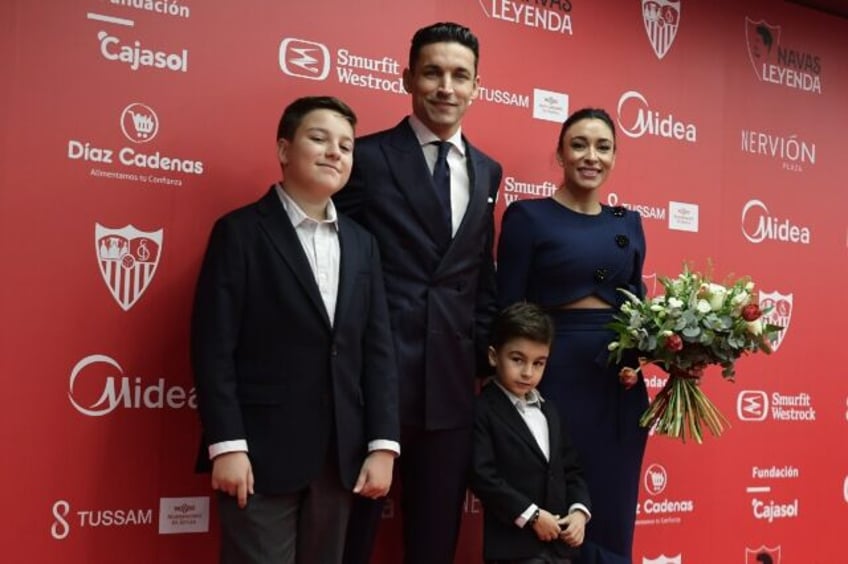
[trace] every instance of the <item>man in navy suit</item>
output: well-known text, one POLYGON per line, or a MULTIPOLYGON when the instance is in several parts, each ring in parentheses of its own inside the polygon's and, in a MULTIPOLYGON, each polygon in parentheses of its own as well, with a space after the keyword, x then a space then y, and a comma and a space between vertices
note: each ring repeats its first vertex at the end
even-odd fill
POLYGON ((198 280, 192 322, 192 357, 204 443, 198 464, 200 470, 212 470, 212 487, 219 491, 222 564, 340 564, 353 493, 373 499, 388 493, 394 459, 399 450, 396 364, 394 359, 378 247, 372 235, 336 211, 330 197, 346 183, 352 167, 355 115, 343 102, 331 97, 306 97, 287 106, 278 126, 278 157, 285 177, 257 202, 227 214, 215 223, 198 280))
MULTIPOLYGON (((469 465, 475 374, 484 370, 488 328, 494 311, 493 208, 503 171, 499 164, 472 146, 461 130, 461 120, 478 90, 478 41, 468 28, 454 23, 438 23, 418 30, 412 39, 404 85, 412 100, 412 114, 390 129, 356 140, 354 168, 348 185, 334 197, 337 206, 374 234, 380 247, 399 377, 402 456, 398 460, 401 484, 405 563, 453 564, 469 465)), ((383 505, 358 499, 350 522, 345 557, 346 564, 368 564, 383 505)))

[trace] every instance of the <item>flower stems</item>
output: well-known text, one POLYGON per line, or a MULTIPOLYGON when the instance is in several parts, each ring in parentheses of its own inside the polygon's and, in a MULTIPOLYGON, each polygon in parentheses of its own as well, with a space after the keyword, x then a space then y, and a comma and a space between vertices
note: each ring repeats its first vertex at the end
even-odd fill
POLYGON ((680 439, 685 443, 687 434, 699 444, 703 442, 702 423, 716 437, 720 436, 725 428, 731 425, 726 418, 700 389, 697 379, 678 375, 671 373, 664 387, 657 395, 640 419, 640 426, 654 429, 654 433, 680 439))

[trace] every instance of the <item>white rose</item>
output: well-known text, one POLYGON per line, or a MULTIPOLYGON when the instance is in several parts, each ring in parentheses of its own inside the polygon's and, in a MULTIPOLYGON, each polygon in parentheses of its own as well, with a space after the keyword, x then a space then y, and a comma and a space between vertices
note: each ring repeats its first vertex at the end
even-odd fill
POLYGON ((619 348, 620 344, 620 343, 614 341, 609 343, 607 348, 608 348, 609 351, 613 351, 619 348))
POLYGON ((750 282, 747 282, 745 286, 745 290, 749 292, 753 291, 754 287, 754 283, 749 281, 750 282))
POLYGON ((710 302, 705 299, 699 299, 696 305, 696 310, 700 313, 704 314, 709 313, 712 309, 710 302))
POLYGON ((725 298, 727 294, 727 289, 723 286, 718 284, 710 283, 708 288, 708 292, 710 305, 713 311, 717 311, 723 306, 725 298))
POLYGON ((761 335, 763 330, 762 321, 762 316, 754 321, 746 322, 747 330, 753 335, 757 336, 761 335))
POLYGON ((678 309, 683 307, 684 303, 683 301, 677 298, 673 297, 669 298, 668 303, 669 307, 676 309, 678 309))

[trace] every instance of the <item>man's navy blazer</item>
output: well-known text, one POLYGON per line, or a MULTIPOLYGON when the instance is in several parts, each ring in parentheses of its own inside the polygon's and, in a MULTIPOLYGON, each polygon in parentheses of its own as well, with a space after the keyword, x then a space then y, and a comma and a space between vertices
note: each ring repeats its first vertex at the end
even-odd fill
POLYGON ((486 370, 485 358, 489 325, 493 315, 496 294, 492 248, 494 207, 502 173, 500 165, 464 140, 470 186, 470 199, 463 219, 453 239, 445 221, 419 141, 406 118, 393 128, 356 139, 353 171, 347 186, 333 197, 337 206, 375 235, 380 247, 400 382, 401 423, 431 430, 471 427, 475 374, 486 370))
POLYGON ((339 214, 340 274, 335 315, 332 326, 310 267, 295 230, 274 188, 257 202, 227 214, 217 221, 212 231, 198 281, 192 320, 191 350, 203 436, 198 469, 209 469, 206 446, 223 441, 246 438, 257 492, 268 494, 287 493, 301 488, 318 476, 330 456, 337 456, 343 484, 352 489, 367 451, 367 442, 377 439, 399 441, 396 365, 393 354, 378 247, 370 234, 343 215, 339 214), (327 449, 335 444, 335 454, 327 449))
POLYGON ((550 546, 563 556, 577 555, 577 551, 559 540, 549 543, 540 541, 531 527, 519 528, 514 522, 531 504, 564 517, 572 504, 580 503, 591 510, 590 498, 574 446, 552 402, 542 402, 542 411, 548 423, 549 433, 549 459, 546 459, 534 436, 512 402, 500 388, 493 382, 483 388, 476 402, 473 432, 472 467, 470 486, 483 503, 484 515, 484 554, 487 559, 519 559, 539 555, 545 546, 550 546))

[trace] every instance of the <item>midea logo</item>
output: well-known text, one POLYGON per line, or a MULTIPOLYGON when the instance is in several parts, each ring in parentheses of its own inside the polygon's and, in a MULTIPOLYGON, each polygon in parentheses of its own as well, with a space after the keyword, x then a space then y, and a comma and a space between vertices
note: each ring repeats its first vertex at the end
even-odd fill
POLYGON ((125 409, 160 409, 164 408, 179 409, 184 407, 197 408, 195 388, 187 390, 179 386, 166 387, 164 378, 159 378, 155 384, 145 385, 140 377, 131 378, 123 375, 123 369, 114 359, 105 355, 96 354, 85 357, 74 366, 70 375, 68 397, 72 405, 81 413, 88 416, 103 416, 121 407, 125 409), (102 392, 97 400, 87 405, 80 402, 75 391, 79 378, 85 370, 100 365, 100 371, 109 366, 116 370, 119 375, 108 375, 103 382, 102 392))
POLYGON ((747 240, 755 244, 760 243, 767 239, 776 241, 805 244, 810 244, 811 234, 809 227, 793 225, 789 220, 771 216, 767 207, 762 201, 754 199, 747 202, 742 210, 741 219, 741 226, 743 234, 747 240))

